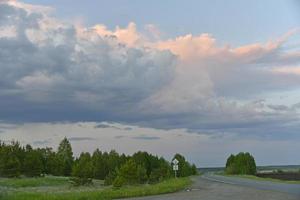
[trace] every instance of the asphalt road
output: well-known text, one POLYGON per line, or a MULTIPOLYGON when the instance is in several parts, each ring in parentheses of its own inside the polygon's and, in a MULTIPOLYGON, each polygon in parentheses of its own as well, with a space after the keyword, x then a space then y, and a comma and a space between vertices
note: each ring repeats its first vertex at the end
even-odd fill
POLYGON ((247 179, 238 178, 226 177, 210 174, 206 174, 200 177, 194 177, 194 184, 187 190, 171 194, 162 195, 145 197, 139 198, 131 198, 137 200, 197 200, 263 200, 300 200, 300 184, 291 184, 277 183, 265 181, 258 181, 247 179))

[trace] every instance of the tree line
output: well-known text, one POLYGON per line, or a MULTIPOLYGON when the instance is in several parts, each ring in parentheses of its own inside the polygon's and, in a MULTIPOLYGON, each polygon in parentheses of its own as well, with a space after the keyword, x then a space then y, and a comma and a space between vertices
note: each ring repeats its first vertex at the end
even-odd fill
POLYGON ((231 154, 228 158, 226 164, 226 173, 229 174, 234 174, 251 175, 255 175, 256 173, 256 163, 254 158, 250 153, 246 152, 247 153, 241 152, 239 154, 235 155, 231 154))
MULTIPOLYGON (((82 152, 79 157, 74 157, 71 144, 66 137, 60 143, 58 148, 55 152, 52 148, 33 148, 29 145, 21 146, 19 142, 14 141, 9 144, 0 141, 0 177, 18 177, 22 175, 30 177, 36 177, 44 175, 65 176, 73 177, 73 181, 78 185, 91 183, 92 179, 98 179, 105 180, 105 184, 119 186, 131 184, 156 183, 173 176, 172 165, 162 157, 139 151, 131 155, 120 154, 113 150, 109 152, 103 152, 97 149, 91 154, 88 152, 82 152)), ((182 155, 177 154, 173 157, 179 160, 179 166, 178 177, 190 176, 197 173, 197 169, 195 165, 191 165, 182 155)))

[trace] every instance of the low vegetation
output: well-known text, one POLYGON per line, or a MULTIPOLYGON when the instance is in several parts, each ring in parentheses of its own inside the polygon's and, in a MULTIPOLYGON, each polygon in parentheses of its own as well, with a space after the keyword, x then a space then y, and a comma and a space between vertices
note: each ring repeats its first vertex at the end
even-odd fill
POLYGON ((230 155, 228 159, 227 159, 225 172, 227 173, 225 174, 242 175, 255 175, 256 173, 256 165, 254 157, 249 153, 248 152, 246 153, 242 152, 236 155, 230 155))
POLYGON ((77 190, 57 192, 55 193, 47 191, 39 192, 34 191, 34 192, 18 190, 15 192, 2 193, 2 197, 0 193, 0 200, 50 200, 82 200, 86 199, 91 200, 114 199, 119 198, 142 196, 167 193, 174 192, 184 189, 191 184, 191 180, 187 177, 186 178, 168 179, 156 184, 149 184, 133 186, 128 186, 117 189, 109 187, 103 188, 93 187, 88 190, 84 190, 81 188, 77 190))
POLYGON ((0 178, 0 187, 19 188, 33 187, 50 186, 58 186, 65 185, 69 180, 69 178, 67 177, 56 177, 51 176, 47 177, 43 177, 25 178, 0 178))

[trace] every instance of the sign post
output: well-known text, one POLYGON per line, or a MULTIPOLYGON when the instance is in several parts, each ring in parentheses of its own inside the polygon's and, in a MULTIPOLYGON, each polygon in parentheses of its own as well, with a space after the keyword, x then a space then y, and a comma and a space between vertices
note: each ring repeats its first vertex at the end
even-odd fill
POLYGON ((179 162, 175 157, 172 161, 173 166, 173 170, 175 174, 175 178, 177 178, 177 172, 179 168, 178 167, 179 162))

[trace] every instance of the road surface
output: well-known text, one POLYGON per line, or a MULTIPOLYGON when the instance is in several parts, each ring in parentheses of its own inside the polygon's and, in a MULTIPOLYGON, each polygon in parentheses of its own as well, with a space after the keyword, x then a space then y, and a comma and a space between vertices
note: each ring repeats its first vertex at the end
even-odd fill
POLYGON ((160 195, 156 196, 152 196, 137 198, 131 198, 137 200, 202 200, 300 200, 300 184, 293 184, 277 183, 265 181, 259 181, 241 178, 237 178, 227 177, 210 174, 206 174, 200 177, 193 177, 194 184, 187 190, 171 194, 160 195))

